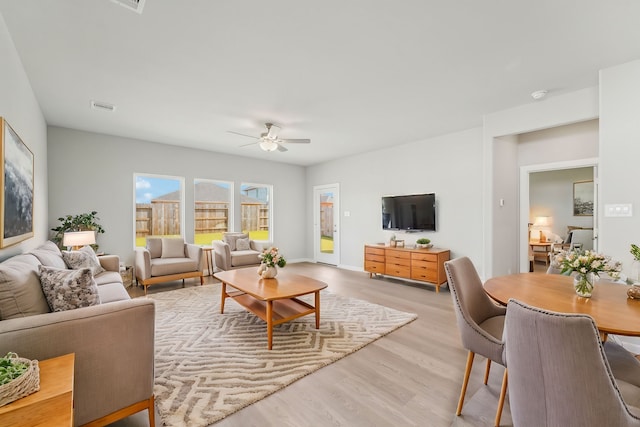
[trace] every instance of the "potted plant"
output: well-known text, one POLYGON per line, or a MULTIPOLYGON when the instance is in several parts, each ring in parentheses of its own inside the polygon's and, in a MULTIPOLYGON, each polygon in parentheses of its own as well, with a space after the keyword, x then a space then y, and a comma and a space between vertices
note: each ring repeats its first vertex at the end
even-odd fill
MULTIPOLYGON (((83 231, 92 230, 98 233, 104 233, 105 231, 101 225, 96 221, 100 219, 97 216, 97 211, 91 211, 93 212, 80 214, 74 216, 68 215, 58 218, 60 222, 59 226, 51 229, 51 231, 55 232, 51 240, 55 243, 62 249, 62 245, 64 233, 70 231, 83 231)), ((91 245, 96 251, 99 245, 91 245)))
POLYGON ((430 242, 431 242, 430 239, 426 238, 421 238, 416 240, 416 247, 419 248, 429 248, 433 246, 430 242))

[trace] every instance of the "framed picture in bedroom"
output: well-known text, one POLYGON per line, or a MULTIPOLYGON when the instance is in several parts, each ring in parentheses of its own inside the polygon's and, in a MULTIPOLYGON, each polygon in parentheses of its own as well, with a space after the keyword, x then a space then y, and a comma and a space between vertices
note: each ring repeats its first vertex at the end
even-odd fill
POLYGON ((0 118, 0 177, 1 183, 0 187, 2 203, 0 209, 0 248, 4 248, 30 238, 34 236, 33 223, 34 183, 34 155, 7 122, 4 118, 0 118))
POLYGON ((594 184, 592 180, 587 181, 582 181, 574 182, 573 187, 573 216, 593 216, 594 206, 594 184))

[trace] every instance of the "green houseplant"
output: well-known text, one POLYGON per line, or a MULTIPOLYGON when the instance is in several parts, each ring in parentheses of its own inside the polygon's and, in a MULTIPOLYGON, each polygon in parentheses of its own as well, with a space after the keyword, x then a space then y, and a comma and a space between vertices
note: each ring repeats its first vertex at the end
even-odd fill
POLYGON ((416 240, 416 247, 419 248, 428 248, 432 246, 430 243, 431 243, 430 239, 426 238, 421 238, 416 240))
MULTIPOLYGON (((89 213, 84 213, 72 216, 73 215, 67 215, 63 217, 59 217, 60 225, 50 230, 54 232, 54 234, 51 240, 61 248, 62 248, 63 237, 65 232, 76 231, 83 231, 92 230, 98 233, 104 233, 105 231, 103 227, 97 222, 99 218, 97 215, 97 211, 93 211, 89 213)), ((97 249, 98 245, 92 245, 93 249, 97 249)))

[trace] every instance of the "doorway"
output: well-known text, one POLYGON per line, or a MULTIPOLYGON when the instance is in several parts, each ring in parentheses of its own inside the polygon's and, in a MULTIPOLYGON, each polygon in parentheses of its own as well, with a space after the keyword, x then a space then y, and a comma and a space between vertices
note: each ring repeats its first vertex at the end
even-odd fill
POLYGON ((332 184, 328 185, 314 186, 314 260, 318 262, 337 266, 340 262, 339 221, 339 184, 332 184))
MULTIPOLYGON (((547 172, 583 168, 589 168, 593 170, 593 215, 592 219, 593 237, 593 249, 597 251, 598 223, 598 171, 597 167, 598 163, 598 158, 589 158, 580 160, 534 165, 522 166, 520 169, 520 193, 519 248, 519 272, 528 272, 530 267, 529 260, 529 237, 531 220, 530 215, 531 211, 530 198, 530 178, 532 173, 547 172)), ((565 238, 566 230, 561 230, 555 229, 555 231, 561 238, 565 238)), ((580 225, 582 224, 567 224, 564 225, 580 225)), ((544 216, 544 212, 540 215, 544 216)))

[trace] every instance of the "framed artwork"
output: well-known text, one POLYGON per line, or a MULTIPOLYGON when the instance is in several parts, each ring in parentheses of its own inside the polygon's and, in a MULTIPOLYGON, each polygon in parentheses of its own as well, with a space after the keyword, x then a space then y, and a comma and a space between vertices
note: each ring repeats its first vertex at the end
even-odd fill
POLYGON ((592 180, 587 181, 582 181, 574 182, 573 187, 573 216, 593 216, 594 204, 594 184, 592 180))
POLYGON ((1 148, 0 163, 0 172, 2 205, 0 209, 0 249, 33 237, 34 165, 34 155, 10 126, 5 119, 0 117, 0 144, 1 148))

